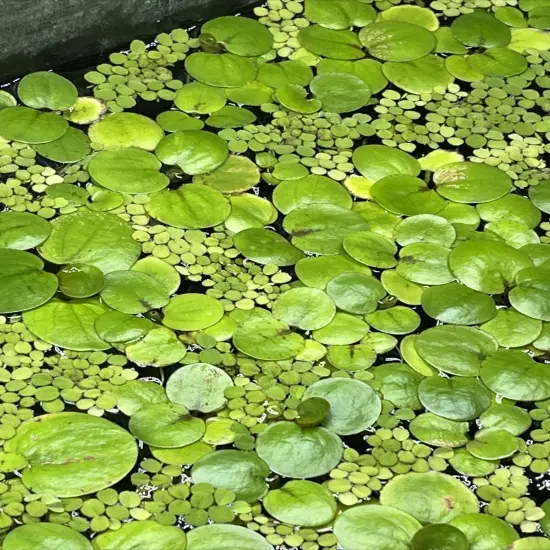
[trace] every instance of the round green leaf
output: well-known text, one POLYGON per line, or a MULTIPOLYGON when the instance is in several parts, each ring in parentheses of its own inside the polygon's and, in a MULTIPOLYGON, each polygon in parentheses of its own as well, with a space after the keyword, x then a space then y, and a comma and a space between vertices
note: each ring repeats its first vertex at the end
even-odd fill
POLYGON ((359 315, 364 315, 372 312, 376 310, 379 301, 384 297, 385 293, 384 289, 378 280, 373 277, 360 273, 349 272, 338 275, 330 280, 327 286, 327 294, 331 297, 338 308, 346 312, 359 315))
POLYGON ((300 250, 288 242, 285 238, 271 230, 260 228, 252 228, 239 232, 234 238, 234 244, 238 251, 247 258, 257 263, 264 264, 274 264, 280 266, 294 265, 303 255, 300 250))
POLYGON ((308 99, 308 93, 306 89, 300 86, 292 84, 288 84, 277 89, 277 90, 274 96, 280 104, 289 110, 299 113, 306 114, 311 114, 320 110, 322 106, 321 101, 317 99, 308 99))
POLYGON ((63 498, 77 497, 99 491, 115 484, 127 475, 134 466, 138 456, 138 448, 135 440, 128 432, 115 424, 104 419, 81 413, 63 412, 49 414, 33 418, 20 425, 14 438, 5 444, 5 449, 9 452, 17 452, 25 456, 29 462, 29 466, 22 471, 22 478, 27 488, 38 493, 46 493, 63 498))
POLYGON ((463 514, 478 512, 479 504, 475 495, 460 481, 448 475, 437 472, 428 472, 426 473, 411 473, 398 476, 390 480, 382 490, 380 496, 380 504, 394 507, 408 513, 424 524, 433 523, 447 523, 463 514))
POLYGON ((348 209, 333 205, 323 204, 314 204, 310 206, 302 206, 291 211, 283 220, 283 228, 291 237, 292 243, 301 250, 312 253, 323 254, 337 254, 343 251, 342 243, 347 235, 355 231, 368 230, 368 225, 361 215, 348 209))
POLYGON ((435 524, 424 527, 416 533, 411 542, 411 550, 469 550, 469 544, 467 538, 459 529, 446 524, 435 524))
POLYGON ((324 291, 317 289, 304 287, 289 290, 281 294, 273 304, 272 311, 275 317, 291 326, 295 326, 302 330, 313 330, 321 328, 327 325, 333 318, 336 312, 336 306, 330 297, 324 291))
POLYGON ((267 225, 274 222, 277 218, 277 212, 272 203, 268 200, 250 193, 245 193, 230 197, 231 213, 224 223, 225 227, 231 232, 236 233, 252 228, 262 228, 267 225))
POLYGON ((484 513, 468 513, 452 520, 450 524, 459 529, 465 534, 470 545, 469 550, 489 550, 492 548, 506 548, 519 538, 515 529, 503 520, 484 513))
POLYGON ((423 214, 409 217, 400 222, 395 228, 395 240, 402 246, 413 244, 420 242, 436 244, 446 247, 451 247, 455 241, 456 235, 456 231, 449 221, 442 217, 428 214, 423 214))
POLYGON ((222 108, 226 104, 227 99, 223 89, 218 88, 199 82, 191 82, 186 84, 176 92, 174 103, 177 108, 187 113, 209 114, 222 108))
POLYGON ((505 430, 490 428, 486 428, 476 432, 474 441, 469 441, 466 446, 467 450, 474 456, 483 460, 490 460, 492 461, 509 457, 513 455, 518 449, 519 443, 517 438, 505 430))
POLYGON ((394 306, 390 308, 378 310, 366 316, 366 321, 377 330, 386 333, 399 335, 412 333, 420 326, 421 320, 419 316, 413 309, 403 306, 394 306))
POLYGON ((471 162, 461 162, 447 165, 437 170, 434 175, 434 181, 438 193, 444 197, 455 202, 464 203, 482 203, 497 200, 511 191, 511 179, 504 171, 489 165, 471 162))
MULTIPOLYGON (((501 198, 487 203, 479 204, 476 207, 482 219, 487 222, 503 220, 522 223, 532 229, 536 227, 540 222, 541 218, 541 214, 537 207, 526 197, 514 194, 508 194, 501 198)), ((529 187, 530 192, 538 187, 529 187)))
POLYGON ((507 77, 521 74, 527 69, 528 64, 524 56, 506 47, 495 47, 487 50, 483 53, 474 54, 466 58, 468 63, 472 69, 486 76, 507 77))
POLYGON ((270 515, 283 522, 304 527, 315 527, 327 524, 333 519, 337 511, 336 501, 330 492, 321 485, 313 482, 302 480, 294 480, 288 482, 279 489, 269 491, 263 501, 264 506, 270 515))
POLYGON ((499 350, 498 352, 484 360, 480 374, 482 380, 486 386, 494 392, 512 400, 525 401, 539 401, 550 397, 550 376, 547 365, 537 362, 524 352, 515 350, 499 350))
POLYGON ((299 334, 292 332, 287 324, 277 319, 268 311, 256 308, 251 316, 238 327, 233 336, 233 344, 239 351, 257 359, 270 360, 282 360, 294 357, 303 350, 304 340, 299 334))
POLYGON ((106 274, 113 271, 129 269, 136 261, 141 251, 141 245, 132 239, 133 230, 130 225, 115 215, 109 213, 91 212, 83 210, 78 212, 58 217, 51 224, 52 231, 50 236, 39 248, 40 255, 46 260, 55 264, 85 264, 94 265, 106 274))
POLYGON ((428 411, 447 419, 458 421, 467 421, 477 419, 491 405, 491 394, 484 385, 475 378, 459 377, 444 378, 437 376, 433 376, 422 381, 418 388, 418 395, 421 402, 428 411))
POLYGON ((522 270, 516 274, 516 279, 517 285, 509 293, 509 299, 512 306, 521 313, 529 317, 546 321, 550 321, 550 269, 539 267, 535 267, 522 270))
POLYGON ((132 271, 146 274, 151 276, 164 286, 170 294, 176 292, 180 285, 181 279, 179 272, 171 265, 164 261, 154 256, 148 256, 141 259, 132 266, 132 271))
POLYGON ((313 72, 309 66, 299 61, 292 60, 288 61, 282 61, 278 63, 265 63, 260 65, 258 69, 258 81, 267 86, 273 89, 277 89, 290 84, 294 84, 300 86, 307 86, 313 77, 313 72))
POLYGON ((94 266, 82 264, 71 264, 66 266, 58 273, 59 287, 60 291, 67 296, 73 298, 86 298, 99 293, 103 287, 105 278, 101 270, 94 266))
POLYGON ((311 478, 324 475, 337 465, 343 453, 343 445, 339 437, 333 432, 322 427, 302 428, 291 422, 278 422, 271 425, 257 437, 256 450, 259 457, 264 460, 272 471, 282 476, 292 478, 311 478))
POLYGON ((3 550, 27 550, 25 549, 56 550, 62 548, 65 550, 92 550, 91 543, 81 534, 75 530, 67 526, 53 523, 44 522, 34 523, 19 526, 14 529, 9 531, 3 542, 3 550))
POLYGON ((422 296, 425 290, 426 289, 422 286, 406 279, 399 274, 396 270, 386 270, 382 272, 381 281, 384 288, 388 293, 407 305, 420 305, 422 296))
POLYGON ((328 177, 315 175, 310 175, 303 178, 284 181, 277 185, 272 196, 273 203, 279 211, 286 215, 295 209, 303 206, 307 206, 318 203, 330 204, 350 209, 352 205, 352 200, 349 194, 343 186, 328 177))
POLYGON ((420 410, 422 406, 418 398, 418 385, 423 380, 423 376, 418 373, 406 364, 400 363, 392 363, 375 367, 372 371, 374 378, 368 383, 374 388, 379 391, 384 399, 401 408, 410 408, 414 410, 420 410))
POLYGON ((402 62, 386 62, 383 66, 383 72, 385 77, 393 84, 407 92, 415 94, 431 93, 437 88, 441 87, 445 88, 454 81, 454 77, 448 72, 445 66, 445 61, 441 58, 434 55, 427 55, 414 61, 402 62))
POLYGON ((335 255, 303 258, 295 265, 296 273, 301 282, 307 286, 316 288, 325 289, 330 280, 343 273, 360 273, 366 275, 370 275, 372 270, 361 264, 344 254, 337 254, 335 255))
POLYGON ((375 391, 366 383, 356 380, 344 378, 334 378, 319 381, 308 387, 304 394, 304 398, 320 397, 326 399, 330 404, 330 411, 322 425, 340 435, 352 435, 363 431, 374 424, 381 412, 381 401, 375 391))
POLYGON ((374 21, 376 17, 376 13, 373 7, 367 4, 361 3, 356 0, 341 0, 336 3, 330 0, 309 0, 305 5, 305 14, 307 19, 324 27, 332 29, 347 29, 353 26, 362 27, 374 21))
POLYGON ((540 210, 545 213, 550 213, 550 180, 542 180, 536 185, 530 186, 528 191, 529 195, 529 198, 536 207, 540 210))
POLYGON ((343 550, 356 550, 360 548, 368 548, 372 550, 409 550, 411 541, 415 533, 421 528, 421 524, 413 517, 407 513, 392 507, 381 506, 377 504, 369 504, 347 508, 337 519, 334 525, 334 532, 343 550))
POLYGON ((166 189, 153 195, 146 205, 147 212, 154 218, 165 224, 180 228, 193 229, 212 227, 221 224, 230 214, 230 205, 228 199, 219 191, 209 186, 197 183, 183 185, 175 191, 166 189))
POLYGON ((481 292, 469 288, 459 283, 453 282, 444 285, 431 287, 425 290, 422 296, 422 307, 429 316, 443 323, 462 325, 478 325, 491 320, 498 314, 493 298, 481 292))
POLYGON ((212 35, 228 52, 241 56, 259 56, 265 54, 272 48, 273 42, 273 37, 266 26, 255 20, 246 17, 236 16, 225 16, 212 19, 203 25, 200 33, 212 35))
POLYGON ((397 262, 394 256, 397 252, 397 248, 394 242, 386 237, 370 231, 359 231, 347 234, 343 242, 344 250, 353 258, 361 263, 372 267, 386 269, 395 266, 397 262))
POLYGON ((204 127, 204 123, 200 120, 192 117, 182 112, 173 110, 171 111, 166 111, 159 114, 156 118, 156 122, 167 132, 177 132, 191 130, 200 130, 204 127))
POLYGON ((506 291, 515 281, 516 274, 521 270, 532 266, 532 260, 524 253, 504 243, 493 241, 476 240, 464 242, 451 251, 449 258, 449 268, 453 275, 462 283, 469 288, 489 294, 500 294, 506 291))
POLYGON ((99 337, 94 328, 95 322, 98 317, 107 311, 107 308, 95 300, 76 300, 66 302, 54 299, 38 308, 25 312, 23 319, 29 330, 42 340, 65 349, 80 351, 101 350, 109 349, 110 345, 99 337))
MULTIPOLYGON (((328 73, 346 73, 358 77, 362 80, 369 86, 372 93, 375 94, 386 88, 388 82, 382 71, 382 64, 376 60, 370 59, 364 59, 356 61, 337 60, 329 59, 322 59, 317 66, 317 75, 328 73)), ((353 1, 358 4, 356 0, 353 1)))
POLYGON ((270 472, 266 463, 254 453, 245 451, 233 450, 221 450, 208 454, 200 459, 194 464, 191 474, 192 479, 194 483, 208 483, 217 488, 227 489, 234 492, 238 500, 244 500, 248 502, 254 502, 266 495, 268 488, 266 480, 270 472))
POLYGON ((73 107, 78 97, 78 91, 72 82, 61 76, 51 72, 35 72, 24 77, 19 83, 17 90, 19 97, 23 103, 29 107, 36 109, 46 109, 54 111, 60 111, 67 110, 73 107))
POLYGON ((149 404, 141 408, 130 417, 129 429, 134 436, 146 444, 161 448, 176 448, 191 444, 200 439, 205 431, 205 422, 198 418, 193 418, 185 407, 172 403, 149 404))
POLYGON ((366 336, 369 330, 369 326, 363 321, 356 316, 341 312, 337 312, 332 321, 324 327, 313 332, 313 338, 319 342, 328 345, 347 345, 356 343, 366 336))
POLYGON ((427 412, 418 416, 411 421, 409 428, 414 437, 423 442, 436 447, 449 447, 454 448, 463 446, 467 443, 468 439, 467 435, 469 428, 468 422, 458 422, 442 418, 432 413, 427 412))
POLYGON ((116 386, 113 392, 117 401, 117 408, 127 416, 131 416, 143 407, 156 404, 169 402, 165 390, 160 384, 153 382, 142 380, 131 380, 121 386, 116 386))
POLYGON ((216 87, 229 88, 234 88, 243 86, 253 81, 257 73, 257 69, 254 63, 250 60, 230 53, 220 54, 214 54, 202 52, 197 52, 188 56, 185 61, 185 68, 188 74, 200 82, 216 87))
POLYGON ((161 308, 167 304, 169 300, 169 293, 165 286, 149 275, 134 271, 115 271, 105 275, 105 283, 101 293, 102 300, 110 307, 123 313, 132 314, 141 314, 153 309, 157 309, 161 308))
POLYGON ((54 141, 60 138, 68 131, 69 127, 68 123, 64 118, 57 114, 49 112, 43 112, 34 110, 27 107, 8 107, 0 110, 0 136, 8 140, 18 141, 23 143, 36 144, 46 143, 54 141))
POLYGON ((156 550, 186 550, 187 540, 185 532, 178 527, 164 525, 155 521, 141 520, 122 524, 121 528, 115 531, 108 531, 101 534, 93 539, 94 546, 94 550, 133 550, 142 546, 156 550))
POLYGON ((542 333, 542 322, 538 320, 530 318, 510 308, 511 309, 499 309, 495 317, 491 320, 480 327, 484 331, 492 335, 501 347, 523 347, 533 342, 542 333))
POLYGON ((174 296, 169 302, 163 310, 164 315, 163 324, 170 328, 185 331, 201 330, 210 326, 218 322, 223 316, 224 311, 221 303, 216 299, 206 295, 194 293, 174 296))
POLYGON ((0 248, 7 248, 21 250, 27 250, 35 247, 39 245, 47 239, 51 232, 51 228, 50 223, 39 216, 28 212, 17 212, 10 211, 0 213, 0 248))
POLYGON ((474 456, 465 448, 454 449, 454 455, 449 459, 449 463, 459 474, 471 477, 483 477, 488 476, 495 471, 500 461, 490 461, 481 459, 474 456))
MULTIPOLYGON (((258 72, 258 79, 246 85, 236 88, 229 88, 225 90, 227 98, 237 104, 253 106, 259 106, 265 103, 270 103, 272 100, 274 89, 260 82, 260 70, 267 64, 263 64, 258 72)), ((299 63, 301 62, 286 62, 288 63, 299 63)))
POLYGON ((413 5, 402 5, 398 6, 393 6, 380 13, 380 19, 386 21, 399 21, 412 23, 425 28, 431 31, 437 30, 439 26, 439 20, 432 10, 413 5))
POLYGON ((417 176, 420 172, 420 165, 416 159, 407 153, 398 149, 389 147, 384 145, 364 145, 354 150, 352 157, 353 163, 359 172, 374 183, 383 178, 389 176, 400 175, 417 176))
POLYGON ((226 106, 207 117, 206 124, 214 128, 239 128, 251 124, 256 121, 256 115, 251 111, 243 107, 231 106, 226 106))
POLYGON ((476 12, 462 15, 453 21, 450 28, 454 37, 467 46, 489 48, 499 46, 507 46, 511 39, 511 34, 508 26, 503 23, 491 14, 483 11, 476 12))
POLYGON ((166 188, 170 182, 169 178, 160 172, 161 162, 152 154, 139 149, 128 148, 118 150, 101 152, 92 159, 88 165, 88 170, 95 183, 113 191, 130 194, 153 193, 166 188))
POLYGON ((168 380, 166 387, 166 392, 170 401, 177 403, 191 410, 197 410, 203 413, 209 413, 221 409, 226 401, 224 393, 227 388, 233 385, 231 377, 223 370, 215 366, 205 363, 194 363, 180 368, 173 373, 168 380))
POLYGON ((374 200, 381 206, 387 210, 396 214, 411 216, 419 214, 435 214, 443 209, 445 202, 434 190, 429 189, 424 181, 418 178, 408 175, 393 175, 384 177, 376 182, 371 189, 371 193, 374 200))
POLYGON ((435 48, 436 42, 435 35, 428 30, 408 22, 396 21, 381 21, 365 26, 359 33, 359 39, 366 48, 371 56, 386 61, 404 62, 418 59, 427 55, 435 48))
POLYGON ((196 130, 194 131, 176 132, 163 138, 156 148, 155 153, 164 164, 171 165, 177 165, 186 173, 192 175, 207 173, 221 166, 226 160, 229 154, 227 143, 217 135, 206 131, 196 130))
POLYGON ((459 376, 478 376, 482 362, 496 352, 498 348, 498 344, 492 336, 478 329, 470 327, 446 326, 438 326, 423 331, 418 337, 415 343, 415 347, 422 359, 434 367, 442 371, 459 376))
POLYGON ((123 148, 133 147, 150 151, 154 150, 163 137, 164 133, 161 127, 154 121, 142 115, 127 112, 112 114, 92 125, 89 130, 89 136, 91 141, 101 146, 103 149, 112 150, 123 148))
POLYGON ((49 160, 61 163, 72 163, 81 161, 91 152, 90 141, 87 135, 83 132, 73 128, 69 128, 65 134, 56 140, 40 144, 35 144, 33 148, 40 155, 49 160))
POLYGON ((299 31, 298 38, 301 45, 308 50, 316 55, 332 59, 353 60, 366 57, 362 49, 362 45, 357 36, 354 32, 347 30, 338 30, 328 29, 319 25, 311 25, 299 31))
POLYGON ((102 340, 111 343, 124 343, 134 341, 145 336, 153 327, 153 323, 147 318, 136 317, 117 311, 108 311, 95 319, 94 327, 97 333, 102 340))
POLYGON ((400 259, 396 269, 397 273, 409 281, 420 284, 429 285, 441 285, 452 282, 455 279, 449 270, 448 265, 449 254, 451 250, 440 245, 425 243, 416 243, 402 248, 399 253, 400 259))
POLYGON ((163 327, 151 329, 143 339, 128 346, 125 351, 129 360, 138 365, 143 366, 163 367, 179 362, 186 354, 187 350, 183 344, 171 330, 163 327))
POLYGON ((234 550, 237 548, 240 550, 274 550, 273 546, 267 542, 263 536, 252 530, 242 526, 225 524, 210 524, 203 526, 197 527, 189 531, 187 550, 212 550, 214 547, 217 550, 234 550))
POLYGON ((371 96, 371 90, 369 85, 365 81, 358 77, 350 74, 337 72, 335 73, 327 73, 318 75, 311 81, 310 86, 311 92, 321 101, 323 110, 335 113, 345 113, 355 111, 367 104, 371 96))
POLYGON ((482 427, 508 431, 513 435, 518 436, 525 432, 531 425, 531 417, 527 411, 517 406, 499 403, 493 403, 490 408, 485 411, 479 418, 482 427))
POLYGON ((375 350, 369 344, 358 344, 356 345, 339 345, 329 346, 326 358, 332 365, 340 370, 351 372, 361 371, 370 368, 376 360, 377 355, 375 350))
POLYGON ((224 163, 214 170, 206 174, 197 175, 193 177, 193 182, 208 185, 225 194, 234 194, 241 193, 248 190, 257 185, 260 180, 260 173, 258 168, 252 161, 247 158, 242 156, 230 155, 224 163))

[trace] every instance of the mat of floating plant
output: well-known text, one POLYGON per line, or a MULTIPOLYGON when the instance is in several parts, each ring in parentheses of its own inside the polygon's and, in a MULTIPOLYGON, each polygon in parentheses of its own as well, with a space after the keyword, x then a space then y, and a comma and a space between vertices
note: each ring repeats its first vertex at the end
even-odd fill
POLYGON ((248 15, 225 16, 158 36, 149 44, 137 40, 84 70, 32 73, 0 90, 0 524, 3 550, 337 550, 546 550, 550 548, 550 354, 550 180, 547 167, 550 129, 550 3, 546 0, 461 0, 413 2, 394 0, 271 0, 248 15))

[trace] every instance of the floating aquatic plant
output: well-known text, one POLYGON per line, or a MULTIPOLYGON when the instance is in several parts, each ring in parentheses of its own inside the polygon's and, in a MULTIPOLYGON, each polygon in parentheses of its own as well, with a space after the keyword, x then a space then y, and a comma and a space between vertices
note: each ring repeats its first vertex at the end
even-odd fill
POLYGON ((391 0, 270 0, 249 16, 221 16, 192 29, 159 34, 150 45, 135 39, 124 52, 114 52, 85 74, 85 88, 56 72, 31 73, 0 93, 0 452, 0 538, 3 550, 235 550, 549 550, 550 500, 545 498, 550 467, 550 186, 547 164, 550 124, 550 3, 545 0, 465 0, 418 2, 391 0))

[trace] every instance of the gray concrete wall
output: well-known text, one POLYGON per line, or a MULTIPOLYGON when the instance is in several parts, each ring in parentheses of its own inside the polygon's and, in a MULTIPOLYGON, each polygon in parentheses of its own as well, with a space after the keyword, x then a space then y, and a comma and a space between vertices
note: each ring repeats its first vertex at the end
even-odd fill
POLYGON ((146 38, 179 26, 185 26, 220 15, 233 14, 260 3, 256 0, 0 0, 0 82, 5 82, 15 77, 40 69, 51 68, 75 59, 93 55, 122 46, 135 38, 146 38))

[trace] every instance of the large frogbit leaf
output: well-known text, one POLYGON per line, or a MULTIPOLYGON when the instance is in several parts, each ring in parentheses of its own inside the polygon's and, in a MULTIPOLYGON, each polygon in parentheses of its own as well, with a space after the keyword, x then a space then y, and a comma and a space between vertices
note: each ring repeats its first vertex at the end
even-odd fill
POLYGON ((138 449, 136 441, 126 430, 107 420, 83 413, 63 412, 39 416, 25 422, 19 427, 16 434, 4 448, 9 452, 16 452, 25 456, 30 464, 22 472, 23 481, 27 487, 38 493, 45 493, 64 498, 76 497, 96 492, 111 486, 127 475, 134 466, 138 455, 138 449))
POLYGON ((135 262, 139 256, 141 249, 140 244, 133 240, 131 226, 122 220, 116 215, 104 212, 92 212, 84 210, 59 217, 51 223, 52 231, 49 238, 39 247, 39 252, 44 259, 56 264, 66 264, 70 263, 95 265, 106 274, 112 271, 129 269, 135 262))

